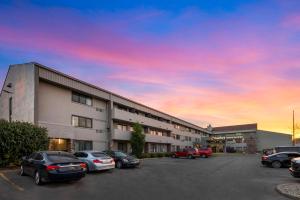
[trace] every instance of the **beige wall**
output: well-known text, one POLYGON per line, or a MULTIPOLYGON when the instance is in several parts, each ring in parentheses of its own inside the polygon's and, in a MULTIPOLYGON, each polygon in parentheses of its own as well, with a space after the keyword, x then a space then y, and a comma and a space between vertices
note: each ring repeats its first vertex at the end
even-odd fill
POLYGON ((264 149, 268 149, 273 148, 277 146, 291 146, 292 144, 291 140, 292 136, 287 134, 273 132, 267 131, 258 130, 257 133, 257 147, 258 151, 262 151, 264 149))
POLYGON ((3 89, 13 93, 9 93, 2 91, 0 98, 0 118, 8 120, 9 118, 9 98, 12 97, 12 121, 23 121, 27 122, 34 123, 35 117, 34 109, 35 99, 35 69, 34 65, 30 64, 22 64, 20 65, 14 65, 10 66, 4 85, 3 84, 3 89), (9 83, 13 84, 11 88, 7 87, 9 83))
POLYGON ((56 86, 50 84, 42 81, 40 81, 38 89, 38 121, 40 125, 48 128, 49 133, 49 137, 58 138, 67 138, 79 140, 90 140, 94 141, 93 148, 96 150, 102 150, 107 149, 107 115, 106 102, 97 99, 93 99, 93 106, 89 106, 73 102, 71 101, 72 94, 71 90, 56 86), (76 115, 91 118, 93 119, 93 128, 85 128, 73 127, 71 124, 71 115, 76 115), (96 110, 96 108, 101 108, 102 112, 96 110), (96 130, 101 130, 102 133, 97 133, 96 130))

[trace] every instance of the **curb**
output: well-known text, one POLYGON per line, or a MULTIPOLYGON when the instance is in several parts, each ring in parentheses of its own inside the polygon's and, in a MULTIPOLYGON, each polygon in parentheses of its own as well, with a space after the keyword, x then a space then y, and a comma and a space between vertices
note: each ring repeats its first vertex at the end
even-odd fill
POLYGON ((300 198, 285 192, 280 189, 280 186, 284 185, 286 184, 280 184, 279 186, 278 184, 275 188, 276 191, 280 194, 288 198, 296 200, 300 200, 300 198))

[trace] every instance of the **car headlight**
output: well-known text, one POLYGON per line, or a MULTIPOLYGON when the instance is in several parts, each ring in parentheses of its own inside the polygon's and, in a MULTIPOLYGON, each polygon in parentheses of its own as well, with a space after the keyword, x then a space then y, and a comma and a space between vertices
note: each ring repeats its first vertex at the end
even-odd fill
POLYGON ((126 159, 123 159, 123 162, 130 162, 126 159))

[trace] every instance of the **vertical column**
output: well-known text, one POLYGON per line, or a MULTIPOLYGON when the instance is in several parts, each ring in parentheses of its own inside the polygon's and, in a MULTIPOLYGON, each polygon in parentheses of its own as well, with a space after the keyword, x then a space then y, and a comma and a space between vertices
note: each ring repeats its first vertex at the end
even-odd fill
POLYGON ((113 147, 112 135, 114 130, 113 129, 113 103, 112 96, 110 93, 109 99, 110 99, 107 103, 107 130, 108 148, 110 151, 113 147))

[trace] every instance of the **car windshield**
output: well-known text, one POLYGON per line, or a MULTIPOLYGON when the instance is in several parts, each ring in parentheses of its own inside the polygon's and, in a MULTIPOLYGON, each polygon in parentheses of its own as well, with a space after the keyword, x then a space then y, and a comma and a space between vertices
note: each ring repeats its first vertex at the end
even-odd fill
POLYGON ((99 152, 94 152, 90 154, 93 156, 96 157, 108 157, 105 153, 99 152))
POLYGON ((66 153, 47 153, 47 155, 48 159, 52 162, 61 162, 70 161, 76 159, 77 159, 74 155, 66 153))
POLYGON ((128 155, 122 152, 118 151, 116 151, 115 154, 115 156, 120 157, 127 157, 128 155))

